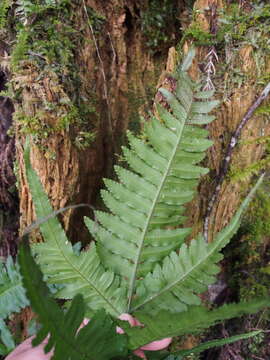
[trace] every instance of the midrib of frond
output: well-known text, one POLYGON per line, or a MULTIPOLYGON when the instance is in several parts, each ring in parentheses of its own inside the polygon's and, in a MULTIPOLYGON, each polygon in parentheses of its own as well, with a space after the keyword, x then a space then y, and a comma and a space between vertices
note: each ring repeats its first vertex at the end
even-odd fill
MULTIPOLYGON (((67 256, 65 252, 62 250, 62 246, 61 245, 57 239, 53 230, 52 230, 50 221, 48 221, 46 225, 50 228, 50 233, 53 234, 53 240, 56 245, 58 251, 65 260, 68 266, 87 284, 105 301, 113 311, 115 313, 119 315, 121 314, 121 312, 115 308, 113 304, 110 302, 108 300, 98 289, 95 285, 91 283, 89 279, 88 279, 75 267, 73 262, 72 261, 69 256, 67 256)), ((40 205, 43 207, 43 203, 39 200, 40 205)))
MULTIPOLYGON (((140 304, 139 304, 131 310, 131 312, 138 311, 139 309, 157 298, 167 292, 170 292, 177 285, 188 277, 191 276, 192 272, 202 265, 204 263, 218 250, 220 250, 220 246, 224 240, 227 236, 225 235, 223 236, 222 236, 220 240, 216 242, 215 246, 212 247, 211 251, 206 254, 206 256, 199 261, 193 266, 189 269, 189 271, 184 274, 179 278, 168 285, 159 292, 155 294, 150 296, 140 304)), ((235 218, 233 222, 232 227, 237 224, 238 218, 235 218)))
POLYGON ((138 250, 136 258, 134 262, 135 264, 133 273, 131 277, 130 285, 128 293, 128 305, 127 312, 129 313, 131 310, 131 306, 132 298, 135 288, 135 284, 138 267, 144 244, 145 239, 153 214, 161 193, 163 187, 165 183, 173 161, 174 159, 182 137, 183 130, 190 113, 191 106, 193 101, 192 101, 189 108, 186 112, 186 119, 182 122, 181 127, 179 131, 178 141, 177 141, 173 150, 172 155, 168 163, 168 165, 163 175, 151 208, 144 227, 139 243, 138 250))

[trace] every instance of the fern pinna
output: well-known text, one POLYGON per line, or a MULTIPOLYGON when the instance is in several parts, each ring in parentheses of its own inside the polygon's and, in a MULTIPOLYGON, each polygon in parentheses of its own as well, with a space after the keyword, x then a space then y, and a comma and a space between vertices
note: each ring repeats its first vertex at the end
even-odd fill
POLYGON ((25 307, 30 304, 25 294, 25 290, 23 286, 22 287, 21 277, 18 264, 13 261, 10 255, 5 262, 0 259, 0 355, 6 355, 9 351, 15 347, 15 344, 11 334, 4 320, 8 317, 15 312, 19 312, 25 307))
POLYGON ((205 155, 204 151, 211 145, 211 141, 206 139, 207 131, 192 124, 199 122, 203 123, 208 122, 213 118, 207 114, 217 105, 217 101, 201 101, 202 97, 206 97, 206 93, 201 93, 182 68, 179 74, 176 96, 164 89, 159 90, 171 106, 172 113, 161 106, 157 106, 158 115, 153 117, 145 128, 147 143, 128 133, 130 149, 123 147, 124 156, 132 171, 116 166, 116 172, 119 178, 120 184, 110 180, 104 180, 108 191, 102 191, 102 197, 107 207, 111 210, 112 214, 96 211, 95 216, 100 224, 96 225, 90 219, 86 219, 87 227, 97 241, 100 258, 107 268, 111 269, 127 281, 128 297, 126 312, 133 312, 134 294, 138 302, 142 295, 142 279, 154 269, 155 265, 180 246, 190 232, 189 228, 172 229, 183 222, 184 204, 192 199, 200 175, 205 174, 208 170, 196 165, 205 155))
MULTIPOLYGON (((239 226, 240 216, 249 201, 250 195, 244 202, 228 226, 219 233, 211 244, 207 244, 201 234, 187 246, 184 242, 186 237, 191 232, 189 228, 175 228, 183 223, 184 205, 191 200, 194 195, 200 176, 207 173, 207 169, 197 165, 204 158, 206 149, 212 144, 207 138, 207 130, 199 126, 211 122, 214 117, 208 114, 219 102, 210 99, 214 92, 200 91, 200 85, 189 78, 187 70, 193 57, 189 54, 176 75, 177 79, 177 87, 174 94, 163 88, 159 90, 169 106, 169 110, 160 105, 156 104, 156 113, 145 127, 146 140, 144 141, 128 132, 130 148, 123 147, 124 156, 129 166, 129 170, 118 165, 115 169, 120 182, 105 180, 107 190, 102 191, 103 200, 111 213, 95 211, 95 221, 85 218, 88 229, 97 241, 97 245, 93 242, 88 250, 76 255, 57 219, 53 218, 41 224, 41 229, 45 242, 34 246, 40 265, 51 283, 63 284, 56 297, 70 299, 79 293, 83 295, 90 313, 103 308, 116 317, 123 313, 141 314, 143 312, 153 317, 149 323, 153 340, 158 336, 153 329, 153 322, 158 326, 159 317, 155 315, 161 311, 172 314, 184 312, 194 307, 201 309, 199 294, 205 291, 209 285, 215 282, 215 275, 220 271, 216 263, 222 259, 220 251, 228 242, 239 226)), ((28 180, 36 210, 37 217, 46 217, 53 211, 37 176, 30 167, 29 147, 27 147, 25 159, 28 180)), ((180 326, 172 321, 170 326, 180 326)))
POLYGON ((38 320, 43 325, 38 330, 35 338, 32 344, 35 346, 43 342, 45 353, 49 352, 54 347, 53 360, 107 360, 126 355, 126 338, 116 333, 116 323, 102 310, 98 311, 88 323, 84 321, 84 327, 81 326, 84 319, 85 307, 81 294, 75 296, 66 312, 53 300, 50 290, 43 279, 43 274, 35 263, 33 258, 30 253, 27 241, 21 243, 18 257, 24 286, 28 297, 31 301, 31 306, 38 316, 38 320))

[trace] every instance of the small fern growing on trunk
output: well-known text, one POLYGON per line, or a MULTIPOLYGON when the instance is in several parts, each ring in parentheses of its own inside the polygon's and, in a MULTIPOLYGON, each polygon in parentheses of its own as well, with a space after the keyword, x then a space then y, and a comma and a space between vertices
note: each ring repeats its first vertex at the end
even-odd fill
MULTIPOLYGON (((212 325, 219 321, 258 310, 269 303, 269 299, 260 299, 249 303, 228 305, 212 311, 207 310, 201 303, 200 294, 206 291, 208 286, 216 281, 216 276, 219 271, 218 263, 222 258, 221 250, 225 247, 239 227, 240 217, 256 187, 252 191, 231 220, 230 224, 217 235, 212 243, 207 244, 201 234, 188 245, 184 242, 191 229, 183 227, 185 204, 193 198, 200 176, 206 174, 208 170, 198 165, 213 142, 207 139, 208 131, 199 125, 207 124, 215 118, 208 114, 218 105, 218 101, 209 99, 213 96, 213 91, 201 91, 201 85, 191 80, 186 72, 192 60, 192 54, 189 54, 176 74, 177 86, 174 94, 163 88, 159 90, 169 106, 169 110, 160 105, 156 104, 156 114, 145 127, 146 141, 142 140, 128 132, 129 148, 123 147, 124 156, 130 168, 114 167, 120 181, 105 180, 106 190, 102 190, 102 197, 110 212, 95 211, 95 221, 86 217, 85 222, 96 243, 91 243, 90 249, 79 254, 75 253, 57 219, 53 217, 40 225, 44 239, 44 243, 32 245, 43 273, 48 277, 50 283, 63 285, 54 296, 64 299, 72 299, 78 294, 82 294, 90 316, 97 310, 102 308, 116 318, 123 313, 130 313, 144 324, 144 329, 133 328, 121 323, 129 337, 129 348, 135 349, 151 341, 166 337, 196 332, 212 325)), ((30 167, 29 145, 24 153, 28 180, 36 212, 37 218, 46 218, 52 212, 52 208, 37 176, 30 167)))

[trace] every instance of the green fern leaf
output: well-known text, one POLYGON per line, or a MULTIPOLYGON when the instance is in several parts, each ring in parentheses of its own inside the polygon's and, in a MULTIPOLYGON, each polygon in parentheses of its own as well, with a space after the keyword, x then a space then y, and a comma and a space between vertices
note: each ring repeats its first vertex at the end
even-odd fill
MULTIPOLYGON (((214 347, 218 347, 233 343, 242 340, 248 339, 258 335, 259 333, 260 335, 263 331, 261 330, 257 330, 251 332, 237 335, 222 339, 218 339, 206 342, 200 345, 190 349, 186 350, 177 351, 176 353, 173 353, 173 355, 187 356, 188 355, 201 353, 201 352, 214 347)), ((166 358, 165 360, 170 360, 166 358)))
MULTIPOLYGON (((95 245, 92 244, 91 249, 82 253, 78 257, 74 252, 72 246, 68 240, 63 229, 56 218, 49 218, 48 221, 41 223, 40 227, 42 234, 46 240, 46 243, 36 244, 33 248, 38 256, 38 260, 45 275, 49 277, 49 283, 62 284, 65 286, 54 296, 69 299, 80 293, 83 295, 86 303, 90 309, 94 310, 102 308, 117 316, 124 312, 126 305, 126 291, 125 286, 122 286, 120 280, 110 271, 105 271, 101 264, 96 252, 95 245)), ((53 211, 48 199, 36 174, 32 169, 30 164, 29 145, 27 145, 25 151, 25 160, 27 176, 34 204, 37 217, 48 217, 53 211)))
POLYGON ((194 58, 196 53, 195 48, 191 48, 184 59, 182 64, 181 65, 181 71, 187 71, 190 67, 194 58))
POLYGON ((25 307, 29 305, 29 302, 25 295, 25 291, 22 285, 21 280, 18 264, 14 263, 10 255, 5 262, 0 262, 0 319, 4 319, 14 312, 18 312, 25 307))
POLYGON ((204 158, 204 152, 212 143, 207 137, 208 131, 191 125, 193 117, 206 116, 218 103, 217 101, 199 100, 203 97, 201 92, 197 91, 198 85, 192 82, 185 72, 180 72, 180 80, 175 95, 164 89, 159 90, 171 107, 171 113, 157 104, 158 118, 154 117, 146 126, 145 131, 147 138, 147 143, 128 133, 128 137, 130 148, 123 147, 124 156, 130 167, 130 171, 117 166, 116 169, 120 183, 109 180, 105 180, 106 189, 101 192, 104 202, 112 214, 106 214, 99 211, 94 214, 98 224, 89 219, 85 221, 89 230, 98 242, 98 251, 102 261, 107 268, 111 269, 126 279, 128 284, 128 294, 129 302, 127 311, 131 310, 131 304, 138 278, 143 277, 154 268, 155 263, 161 261, 174 250, 180 247, 191 229, 172 229, 183 223, 183 206, 193 198, 200 176, 206 174, 208 170, 196 164, 204 158))
POLYGON ((0 346, 0 355, 6 355, 12 350, 15 348, 15 343, 12 335, 10 331, 5 323, 1 318, 0 321, 0 341, 1 339, 0 346))
POLYGON ((50 334, 49 342, 44 349, 46 353, 54 348, 53 360, 78 360, 107 360, 117 356, 122 356, 126 354, 126 337, 122 335, 117 334, 115 330, 115 324, 109 316, 102 309, 97 313, 86 326, 79 330, 79 328, 85 316, 85 306, 81 294, 75 297, 66 313, 61 309, 53 299, 43 279, 43 275, 34 261, 31 255, 29 246, 26 242, 20 246, 19 256, 19 260, 23 282, 25 288, 33 309, 37 314, 42 326, 33 342, 34 347, 39 344, 50 334))
POLYGON ((134 314, 134 316, 145 326, 140 328, 137 327, 131 328, 124 323, 126 322, 119 322, 120 326, 125 330, 129 338, 129 349, 135 349, 149 343, 149 342, 159 340, 166 337, 180 336, 186 334, 195 334, 216 324, 222 321, 247 314, 254 313, 270 305, 270 298, 265 299, 256 299, 252 301, 235 304, 228 304, 213 310, 209 310, 202 306, 191 306, 187 311, 175 314, 169 313, 166 311, 162 311, 156 315, 153 315, 143 311, 134 314))
POLYGON ((148 312, 152 312, 156 313, 159 309, 163 309, 173 312, 179 312, 187 310, 189 305, 200 305, 200 299, 198 295, 206 291, 208 286, 216 281, 215 275, 219 272, 219 268, 216 264, 224 257, 220 252, 228 243, 239 227, 241 215, 244 210, 247 206, 252 196, 262 181, 262 176, 239 208, 228 226, 223 229, 210 244, 206 243, 204 238, 200 234, 196 240, 192 240, 189 246, 183 244, 180 248, 179 253, 173 252, 165 258, 161 267, 158 263, 152 273, 148 273, 146 277, 140 281, 131 310, 133 312, 141 308, 148 312))

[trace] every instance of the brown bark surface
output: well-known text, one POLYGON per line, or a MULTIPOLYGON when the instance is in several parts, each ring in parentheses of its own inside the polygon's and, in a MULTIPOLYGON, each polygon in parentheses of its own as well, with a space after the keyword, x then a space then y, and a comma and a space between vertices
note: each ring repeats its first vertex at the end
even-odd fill
MULTIPOLYGON (((71 124, 70 128, 55 131, 37 145, 32 140, 31 155, 32 166, 37 171, 55 210, 70 204, 87 203, 96 206, 96 194, 101 185, 102 177, 112 174, 112 165, 115 160, 114 154, 119 151, 125 130, 131 125, 138 127, 138 114, 152 108, 152 99, 149 95, 149 89, 154 89, 156 84, 171 87, 170 79, 167 74, 174 71, 177 62, 178 54, 174 47, 168 48, 159 53, 152 53, 145 46, 145 37, 140 26, 140 11, 146 5, 146 1, 124 0, 86 0, 86 5, 105 17, 106 21, 101 34, 94 33, 89 25, 83 2, 75 6, 73 17, 74 28, 79 31, 83 30, 84 42, 73 51, 79 79, 77 91, 81 96, 95 103, 96 112, 87 118, 92 130, 96 135, 94 142, 83 150, 74 145, 74 139, 77 128, 71 124)), ((193 225, 193 235, 201 231, 209 200, 214 191, 226 148, 237 126, 262 89, 257 83, 257 73, 253 46, 245 45, 235 52, 230 68, 239 68, 245 76, 245 81, 240 85, 232 82, 230 69, 216 78, 216 97, 222 102, 216 113, 216 120, 208 126, 210 137, 214 142, 204 165, 210 168, 210 174, 202 179, 199 189, 199 195, 188 207, 188 225, 193 225), (224 93, 224 83, 229 85, 224 93)), ((17 72, 12 74, 12 83, 15 90, 21 91, 22 102, 15 104, 16 112, 22 112, 30 118, 42 116, 46 129, 46 123, 55 129, 58 125, 59 114, 43 107, 45 102, 59 104, 61 100, 70 98, 70 92, 53 72, 45 71, 41 76, 38 68, 32 63, 26 61, 17 72)), ((242 169, 264 157, 264 145, 252 140, 259 138, 263 132, 265 137, 270 135, 270 123, 262 116, 254 115, 244 130, 241 139, 233 154, 232 166, 242 169)), ((210 218, 210 238, 228 223, 251 184, 251 177, 241 182, 235 182, 228 176, 222 187, 210 218)), ((33 207, 25 175, 23 151, 26 136, 21 132, 21 123, 16 120, 16 143, 20 188, 21 230, 35 219, 33 207)), ((72 240, 86 241, 88 235, 82 228, 84 211, 73 212, 69 210, 63 215, 62 221, 72 240)), ((226 11, 226 2, 221 0, 196 0, 194 7, 198 10, 196 20, 204 31, 211 31, 212 21, 209 10, 213 5, 226 11)), ((202 69, 210 49, 209 46, 197 46, 195 59, 190 73, 195 78, 204 75, 202 69)), ((184 5, 179 1, 183 6, 180 15, 183 29, 189 26, 184 5)), ((216 65, 217 71, 225 60, 222 52, 216 65)), ((269 59, 265 59, 265 68, 260 71, 269 72, 270 64, 269 59)), ((191 40, 183 45, 183 52, 187 52, 191 44, 191 40)), ((62 112, 67 111, 67 105, 62 101, 62 112)), ((177 33, 171 35, 173 39, 179 37, 180 28, 177 33)))
MULTIPOLYGON (((254 58, 254 48, 249 45, 243 45, 238 51, 234 49, 235 53, 229 69, 237 68, 244 74, 245 80, 241 85, 230 83, 227 93, 224 86, 228 79, 233 80, 233 74, 229 71, 225 71, 215 82, 216 91, 215 98, 220 100, 220 105, 215 113, 216 118, 208 127, 210 138, 215 142, 209 150, 207 160, 205 164, 210 170, 209 175, 202 179, 199 190, 199 197, 190 204, 188 213, 192 214, 189 220, 189 225, 194 224, 193 235, 203 230, 203 223, 207 209, 208 203, 215 189, 216 183, 220 173, 225 151, 235 130, 244 116, 264 88, 257 84, 258 73, 254 58)), ((234 150, 232 159, 231 166, 240 170, 263 158, 265 151, 265 145, 255 142, 261 135, 270 136, 270 125, 265 116, 255 114, 244 128, 239 143, 234 150)), ((252 176, 240 182, 235 182, 228 175, 222 185, 220 193, 215 203, 211 214, 209 228, 209 239, 211 240, 214 234, 226 226, 250 187, 252 176)), ((209 31, 211 24, 211 17, 209 17, 209 8, 215 4, 218 10, 222 9, 226 11, 226 2, 219 0, 197 0, 193 7, 199 11, 196 21, 200 23, 203 30, 209 31)), ((195 79, 201 74, 199 69, 206 63, 206 56, 210 49, 208 46, 201 46, 196 48, 197 54, 190 72, 195 79)), ((217 73, 225 59, 224 56, 218 52, 219 60, 216 64, 217 73)), ((269 58, 265 57, 265 68, 260 71, 269 72, 270 63, 269 58)), ((191 43, 186 43, 184 47, 185 52, 190 47, 191 43)))
MULTIPOLYGON (((148 93, 150 89, 167 82, 167 74, 174 70, 178 55, 174 47, 170 49, 167 60, 166 52, 155 54, 145 47, 146 40, 141 27, 140 18, 141 11, 147 4, 130 0, 113 0, 105 2, 90 0, 74 7, 73 23, 77 30, 83 28, 83 35, 86 40, 75 49, 74 56, 80 80, 78 91, 80 96, 95 102, 95 112, 87 120, 96 136, 94 142, 82 151, 74 145, 74 133, 79 130, 71 126, 67 129, 50 134, 39 146, 32 145, 31 156, 32 166, 37 172, 51 200, 53 207, 58 209, 69 204, 88 203, 95 206, 97 190, 101 187, 101 177, 111 175, 114 156, 119 150, 125 131, 131 122, 138 126, 138 113, 144 113, 145 108, 151 110, 152 100, 148 93), (92 31, 84 5, 102 15, 106 20, 101 35, 92 31), (45 152, 43 146, 47 148, 45 152)), ((234 53, 230 68, 239 68, 247 79, 241 84, 233 84, 230 71, 226 71, 217 78, 215 85, 217 90, 216 97, 222 101, 216 113, 217 119, 208 127, 214 143, 208 154, 206 164, 211 170, 210 175, 201 181, 199 198, 190 204, 192 217, 188 224, 194 224, 194 234, 201 230, 208 202, 215 189, 215 180, 219 175, 226 147, 230 140, 231 135, 262 89, 256 84, 257 72, 253 46, 245 45, 234 53), (224 84, 230 84, 225 91, 224 84)), ((59 104, 64 99, 70 99, 69 91, 52 71, 44 71, 41 76, 38 68, 31 62, 26 62, 12 76, 12 83, 15 90, 21 90, 22 103, 15 103, 17 113, 21 111, 28 117, 42 116, 44 124, 57 128, 59 114, 44 108, 44 102, 59 104)), ((261 159, 264 154, 264 144, 250 143, 259 137, 262 132, 268 137, 270 129, 264 116, 253 116, 243 131, 242 138, 247 144, 240 144, 234 151, 232 166, 241 169, 261 159)), ((228 178, 223 184, 219 197, 214 206, 210 220, 210 237, 228 223, 250 183, 250 179, 240 183, 235 183, 228 178)), ((16 142, 20 184, 20 198, 21 228, 31 223, 35 217, 24 171, 23 150, 25 135, 20 131, 21 124, 16 120, 16 142)), ((209 9, 214 8, 226 10, 226 2, 219 0, 197 0, 194 5, 197 14, 195 20, 204 31, 211 31, 214 22, 209 9)), ((86 211, 68 210, 62 217, 62 222, 74 241, 77 240, 78 229, 83 227, 82 216, 86 211)), ((196 46, 197 55, 191 70, 191 75, 195 78, 204 74, 202 70, 210 46, 196 46)), ((185 7, 178 6, 182 9, 179 15, 184 29, 188 26, 185 7)), ((225 60, 223 51, 216 65, 217 70, 225 60)), ((260 71, 269 71, 269 59, 265 59, 265 68, 260 71)), ((191 45, 190 41, 182 45, 185 53, 191 45)), ((63 112, 68 111, 64 101, 62 107, 63 112)), ((178 35, 172 34, 174 38, 178 35)))
MULTIPOLYGON (((83 150, 76 148, 73 141, 74 130, 72 126, 67 130, 57 131, 46 138, 42 144, 50 150, 45 153, 43 147, 32 145, 31 152, 31 162, 33 167, 37 172, 46 190, 55 209, 63 207, 69 204, 88 203, 94 206, 97 192, 101 185, 101 180, 103 176, 111 175, 113 163, 115 159, 114 154, 118 152, 123 141, 123 136, 130 122, 138 128, 139 121, 138 112, 144 112, 145 107, 151 108, 151 98, 148 93, 150 89, 154 89, 163 64, 166 60, 167 51, 156 54, 150 52, 145 45, 145 38, 142 31, 139 19, 141 7, 146 4, 129 0, 95 1, 89 0, 84 4, 105 17, 106 22, 101 34, 93 33, 88 21, 83 2, 74 9, 74 25, 77 29, 84 28, 84 40, 83 45, 78 47, 75 52, 76 65, 79 70, 80 85, 79 92, 80 96, 90 100, 94 98, 96 113, 88 119, 96 136, 92 145, 83 150)), ((22 91, 22 104, 16 104, 16 110, 30 117, 40 116, 41 111, 45 123, 57 128, 58 115, 49 110, 44 109, 44 100, 51 103, 57 103, 64 98, 68 98, 69 94, 56 76, 51 72, 45 72, 41 77, 38 69, 33 64, 25 62, 24 66, 12 78, 14 89, 22 91)), ((25 141, 25 136, 21 134, 19 121, 16 127, 16 136, 17 156, 19 164, 21 229, 32 222, 34 218, 33 207, 25 175, 23 155, 23 145, 25 141)), ((80 240, 84 241, 83 222, 82 218, 85 211, 76 211, 69 210, 63 215, 62 221, 71 238, 76 242, 80 228, 80 240)), ((67 110, 63 104, 63 111, 67 110)))

